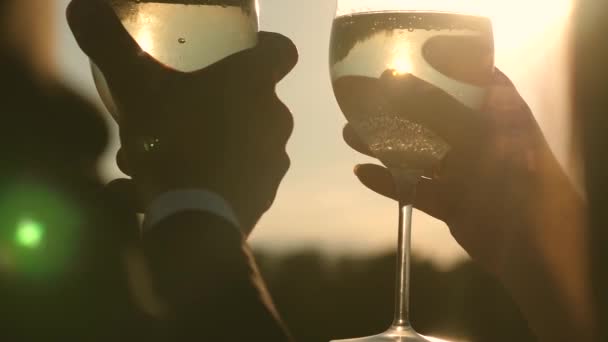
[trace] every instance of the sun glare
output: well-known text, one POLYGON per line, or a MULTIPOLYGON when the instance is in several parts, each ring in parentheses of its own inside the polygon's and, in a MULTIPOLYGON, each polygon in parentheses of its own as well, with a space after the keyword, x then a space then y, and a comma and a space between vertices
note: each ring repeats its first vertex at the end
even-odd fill
POLYGON ((432 342, 449 342, 446 340, 444 340, 437 338, 426 336, 425 337, 425 338, 432 342))
POLYGON ((402 56, 397 56, 388 66, 389 70, 393 70, 393 74, 394 76, 406 74, 411 72, 411 65, 408 61, 407 59, 402 56))
POLYGON ((565 27, 572 10, 573 4, 573 0, 537 0, 533 1, 525 0, 512 0, 508 2, 494 0, 496 1, 487 1, 483 9, 483 13, 489 17, 493 23, 497 50, 508 51, 522 47, 531 44, 543 44, 544 41, 559 33, 565 27))
POLYGON ((143 51, 148 52, 146 53, 152 54, 152 53, 154 49, 154 40, 150 31, 145 27, 143 27, 137 34, 135 39, 143 51))
MULTIPOLYGON (((493 22, 497 47, 497 53, 500 49, 506 51, 519 48, 532 43, 541 45, 547 37, 547 32, 556 32, 563 27, 569 16, 573 7, 573 0, 456 0, 440 0, 426 1, 420 0, 409 2, 405 6, 402 0, 377 0, 377 8, 399 8, 408 10, 455 12, 489 17, 493 22)), ((344 12, 352 10, 348 7, 344 7, 344 12)))
POLYGON ((395 49, 393 52, 393 58, 387 66, 388 70, 393 70, 393 74, 394 76, 406 74, 412 72, 412 67, 410 53, 410 49, 406 40, 402 44, 397 44, 395 49))

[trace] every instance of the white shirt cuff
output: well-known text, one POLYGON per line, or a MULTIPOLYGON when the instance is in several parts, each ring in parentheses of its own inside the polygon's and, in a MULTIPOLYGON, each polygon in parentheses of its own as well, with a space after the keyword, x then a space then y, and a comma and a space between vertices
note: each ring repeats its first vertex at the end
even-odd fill
POLYGON ((214 214, 228 221, 240 232, 240 224, 238 218, 230 204, 221 196, 211 191, 200 189, 187 189, 185 190, 178 190, 167 192, 154 199, 146 211, 143 223, 143 233, 145 233, 165 219, 177 213, 185 211, 201 211, 214 214))

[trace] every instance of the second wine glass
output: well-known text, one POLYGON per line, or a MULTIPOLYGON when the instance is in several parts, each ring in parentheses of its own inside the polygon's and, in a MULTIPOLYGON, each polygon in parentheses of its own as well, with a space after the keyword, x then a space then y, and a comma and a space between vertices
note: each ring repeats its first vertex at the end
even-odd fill
POLYGON ((379 0, 338 0, 336 17, 333 24, 330 51, 330 67, 334 93, 342 111, 357 134, 367 146, 370 152, 389 168, 393 176, 397 194, 403 199, 398 205, 399 214, 395 309, 394 321, 387 331, 379 335, 342 341, 361 342, 414 342, 437 341, 418 334, 411 325, 409 311, 411 223, 412 219, 412 200, 418 180, 437 166, 451 148, 443 138, 421 123, 407 118, 404 112, 416 110, 416 107, 400 108, 409 104, 435 101, 436 92, 425 92, 420 89, 428 86, 437 87, 471 109, 481 109, 494 69, 494 52, 491 20, 475 13, 475 9, 465 7, 468 2, 451 1, 379 0))

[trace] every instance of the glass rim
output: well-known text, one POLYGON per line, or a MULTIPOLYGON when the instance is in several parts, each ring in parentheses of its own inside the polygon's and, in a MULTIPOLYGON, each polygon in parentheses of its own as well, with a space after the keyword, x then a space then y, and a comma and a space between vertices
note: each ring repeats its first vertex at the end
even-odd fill
POLYGON ((405 12, 448 13, 468 15, 474 16, 489 17, 486 6, 475 4, 470 4, 465 1, 443 2, 445 1, 417 0, 335 0, 335 17, 339 17, 361 13, 369 13, 389 11, 394 12, 405 12))

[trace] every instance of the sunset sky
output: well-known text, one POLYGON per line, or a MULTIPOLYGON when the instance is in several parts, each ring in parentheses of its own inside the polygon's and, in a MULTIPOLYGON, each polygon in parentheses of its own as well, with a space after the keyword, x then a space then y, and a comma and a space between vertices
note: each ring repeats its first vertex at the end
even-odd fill
MULTIPOLYGON (((330 29, 335 9, 334 0, 260 0, 260 22, 262 30, 279 32, 293 39, 300 51, 300 63, 278 87, 279 95, 292 111, 295 119, 295 130, 288 147, 293 166, 284 181, 273 208, 262 219, 251 241, 256 245, 283 251, 312 247, 328 252, 351 253, 377 253, 394 247, 396 243, 396 205, 362 187, 351 171, 355 163, 370 162, 368 158, 351 151, 342 140, 341 131, 345 121, 334 99, 329 78, 328 55, 330 29)), ((493 21, 497 54, 496 65, 512 78, 531 107, 560 161, 569 167, 569 129, 567 91, 567 31, 572 0, 467 0, 462 2, 474 7, 480 4, 493 21)), ((67 27, 64 12, 69 0, 57 0, 56 11, 59 73, 71 86, 101 106, 92 81, 87 59, 79 50, 67 27)), ((467 256, 453 240, 444 224, 416 211, 414 218, 414 252, 446 266, 467 256)), ((104 177, 109 179, 119 176, 114 160, 117 143, 114 135, 115 142, 101 165, 104 177)))

